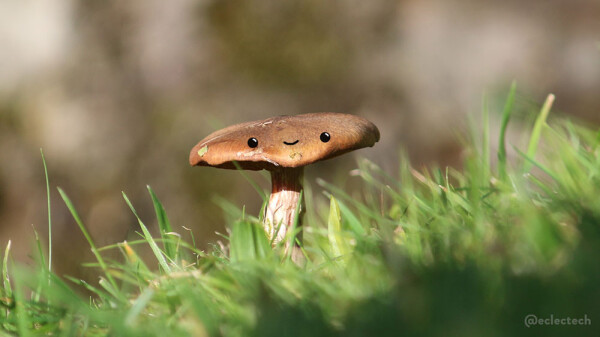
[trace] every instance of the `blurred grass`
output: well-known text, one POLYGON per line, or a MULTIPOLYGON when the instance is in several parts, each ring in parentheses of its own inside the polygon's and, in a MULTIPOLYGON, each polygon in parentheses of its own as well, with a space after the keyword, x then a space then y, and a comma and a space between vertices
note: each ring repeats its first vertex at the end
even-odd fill
MULTIPOLYGON (((403 158, 397 178, 365 159, 353 173, 364 181, 363 193, 350 195, 325 181, 319 181, 330 198, 329 211, 322 215, 309 208, 304 227, 304 263, 300 266, 291 261, 282 244, 272 249, 258 219, 221 200, 233 221, 226 239, 229 244, 219 244, 206 253, 173 233, 166 213, 154 192, 149 188, 159 224, 161 238, 152 238, 140 217, 141 239, 96 249, 67 194, 59 191, 98 260, 86 265, 102 269, 103 275, 96 286, 67 276, 65 281, 48 271, 41 260, 37 267, 14 266, 10 261, 10 246, 6 247, 2 265, 3 285, 0 291, 0 334, 5 335, 115 336, 357 336, 438 335, 442 336, 567 335, 593 335, 592 326, 524 326, 525 316, 591 318, 593 325, 600 312, 600 202, 600 132, 562 119, 548 119, 549 104, 542 110, 530 137, 529 147, 515 163, 506 160, 505 135, 514 99, 513 84, 503 112, 497 168, 490 165, 490 128, 484 124, 482 136, 473 135, 463 170, 433 168, 417 171, 403 158), (154 266, 140 260, 134 248, 139 244, 150 245, 155 256, 154 266), (104 259, 101 252, 117 249, 122 253, 122 261, 104 259), (79 295, 79 288, 92 292, 90 299, 79 295)), ((314 205, 311 194, 307 193, 307 205, 314 205)))

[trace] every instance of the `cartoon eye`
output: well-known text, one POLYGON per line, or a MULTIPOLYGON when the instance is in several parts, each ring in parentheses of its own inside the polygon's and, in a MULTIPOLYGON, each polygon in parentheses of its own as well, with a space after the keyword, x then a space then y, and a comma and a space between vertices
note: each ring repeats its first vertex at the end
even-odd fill
POLYGON ((247 143, 250 148, 256 148, 258 145, 258 141, 257 139, 252 137, 248 139, 247 143))
POLYGON ((325 132, 322 132, 320 136, 320 140, 325 143, 329 141, 331 137, 329 133, 325 132))

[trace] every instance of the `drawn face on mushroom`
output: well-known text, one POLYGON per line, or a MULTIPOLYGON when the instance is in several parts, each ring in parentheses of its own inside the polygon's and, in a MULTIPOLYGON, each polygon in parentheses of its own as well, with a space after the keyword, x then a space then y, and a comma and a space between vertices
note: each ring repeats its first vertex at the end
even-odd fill
POLYGON ((303 167, 309 164, 337 156, 360 148, 373 146, 379 139, 379 131, 375 125, 362 117, 338 113, 312 113, 303 115, 274 117, 264 120, 244 123, 231 126, 215 132, 200 141, 191 151, 189 160, 192 166, 210 166, 234 170, 236 161, 241 169, 258 170, 265 169, 271 171, 273 189, 265 214, 265 228, 271 237, 277 235, 276 242, 283 238, 293 221, 300 196, 303 167))

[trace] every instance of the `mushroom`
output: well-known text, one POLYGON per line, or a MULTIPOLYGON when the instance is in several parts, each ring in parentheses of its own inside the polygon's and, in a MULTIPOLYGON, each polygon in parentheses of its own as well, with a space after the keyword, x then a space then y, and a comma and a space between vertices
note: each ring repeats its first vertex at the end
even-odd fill
POLYGON ((236 169, 235 161, 243 170, 267 170, 271 173, 272 191, 264 213, 264 228, 275 244, 284 239, 296 216, 301 220, 304 207, 301 197, 303 172, 304 166, 358 149, 373 146, 380 138, 379 130, 374 124, 363 118, 347 114, 326 112, 289 116, 278 116, 259 121, 242 123, 224 128, 213 133, 202 140, 191 150, 189 160, 191 166, 209 166, 228 169, 236 169))

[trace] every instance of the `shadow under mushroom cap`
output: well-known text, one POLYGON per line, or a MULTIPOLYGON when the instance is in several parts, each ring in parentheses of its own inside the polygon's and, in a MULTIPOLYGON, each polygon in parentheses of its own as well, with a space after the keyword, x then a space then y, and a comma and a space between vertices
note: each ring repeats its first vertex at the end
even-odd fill
POLYGON ((378 141, 380 136, 379 131, 374 124, 363 118, 353 115, 327 112, 325 113, 314 113, 292 116, 279 116, 257 121, 238 124, 219 130, 211 134, 198 143, 191 151, 189 160, 192 166, 210 166, 231 169, 235 169, 234 160, 242 169, 253 170, 273 170, 279 167, 301 167, 322 160, 334 157, 353 150, 372 146, 378 141))

